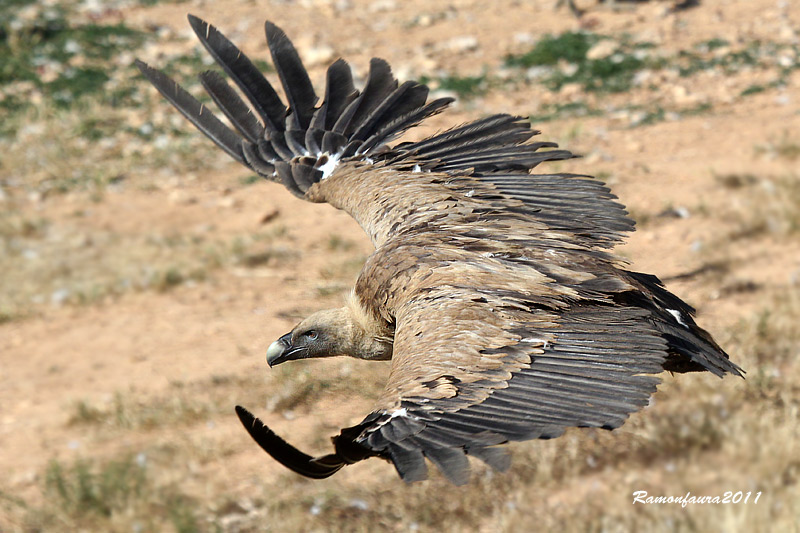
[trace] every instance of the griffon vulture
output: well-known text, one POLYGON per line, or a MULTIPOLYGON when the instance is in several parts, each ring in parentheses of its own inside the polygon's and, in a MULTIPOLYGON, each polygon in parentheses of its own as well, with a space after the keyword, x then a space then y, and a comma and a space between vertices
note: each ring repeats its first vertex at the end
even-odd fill
POLYGON ((364 360, 392 360, 388 382, 373 411, 363 421, 333 437, 334 452, 313 458, 282 440, 242 406, 235 409, 250 434, 265 451, 292 471, 313 478, 326 478, 345 466, 374 456, 390 461, 405 482, 427 478, 426 458, 454 483, 463 485, 469 478, 468 456, 473 456, 502 471, 511 463, 504 442, 558 437, 569 427, 616 428, 650 401, 662 371, 743 375, 711 337, 693 321, 694 309, 667 290, 656 276, 629 271, 610 251, 635 225, 604 184, 586 175, 530 173, 540 163, 574 157, 553 143, 529 141, 537 133, 522 116, 492 115, 419 141, 390 144, 394 138, 452 103, 450 97, 428 101, 428 87, 410 80, 399 85, 385 60, 372 59, 364 89, 356 90, 348 63, 340 59, 330 65, 321 103, 293 45, 281 29, 267 21, 265 34, 287 104, 251 61, 216 28, 191 15, 189 21, 200 40, 239 90, 232 87, 216 70, 200 74, 203 86, 236 130, 231 129, 169 77, 139 61, 140 71, 178 110, 231 157, 268 180, 280 182, 300 199, 327 203, 350 214, 370 237, 375 249, 361 271, 350 299, 343 308, 316 312, 272 344, 266 353, 269 366, 305 358, 347 355, 364 360))

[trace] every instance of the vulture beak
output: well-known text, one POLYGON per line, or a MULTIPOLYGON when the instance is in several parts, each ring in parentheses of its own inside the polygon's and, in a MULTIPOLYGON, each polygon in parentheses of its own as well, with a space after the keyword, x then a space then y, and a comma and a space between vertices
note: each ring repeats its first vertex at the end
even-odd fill
POLYGON ((266 356, 268 365, 272 367, 283 362, 293 359, 295 359, 291 356, 305 349, 301 347, 293 347, 291 343, 291 332, 284 335, 270 345, 268 348, 266 356))

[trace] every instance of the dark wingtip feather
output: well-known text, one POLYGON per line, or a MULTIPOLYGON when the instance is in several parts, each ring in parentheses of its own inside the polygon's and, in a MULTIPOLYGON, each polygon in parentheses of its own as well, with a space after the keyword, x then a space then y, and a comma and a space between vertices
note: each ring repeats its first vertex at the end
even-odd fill
POLYGON ((230 121, 250 142, 255 143, 262 137, 264 128, 249 108, 218 72, 211 70, 200 73, 200 80, 207 92, 230 121))
POLYGON ((305 131, 309 126, 314 112, 314 107, 318 99, 308 75, 295 48, 285 33, 277 26, 269 21, 265 21, 265 32, 275 68, 278 74, 288 100, 297 129, 305 131))
POLYGON ((193 124, 238 162, 246 164, 242 150, 242 139, 222 122, 202 104, 172 79, 162 72, 149 66, 141 60, 136 59, 134 64, 159 92, 193 124))
POLYGON ((195 16, 190 14, 188 18, 193 30, 205 48, 233 80, 242 91, 261 117, 267 129, 281 131, 285 129, 284 120, 286 109, 274 89, 244 53, 240 50, 215 27, 195 16))
POLYGON ((323 479, 329 477, 343 467, 345 463, 332 454, 317 458, 307 455, 291 445, 277 435, 246 409, 241 406, 236 406, 235 410, 241 422, 251 436, 261 447, 265 451, 276 460, 291 470, 303 476, 315 479, 323 479))

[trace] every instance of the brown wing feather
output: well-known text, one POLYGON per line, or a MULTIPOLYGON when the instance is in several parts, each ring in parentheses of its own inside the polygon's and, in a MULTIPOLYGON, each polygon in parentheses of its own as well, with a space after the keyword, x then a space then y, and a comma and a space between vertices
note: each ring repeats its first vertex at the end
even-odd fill
POLYGON ((620 426, 629 414, 646 405, 659 379, 644 374, 660 374, 667 352, 667 343, 652 326, 644 309, 578 304, 558 314, 537 309, 536 303, 520 292, 496 296, 500 291, 492 287, 453 289, 451 285, 422 291, 399 310, 391 375, 376 410, 377 417, 354 441, 394 462, 401 476, 411 482, 424 474, 424 457, 433 462, 455 484, 467 482, 469 469, 465 455, 474 455, 501 469, 508 461, 491 446, 514 440, 557 437, 568 427, 601 427, 609 429, 620 426))

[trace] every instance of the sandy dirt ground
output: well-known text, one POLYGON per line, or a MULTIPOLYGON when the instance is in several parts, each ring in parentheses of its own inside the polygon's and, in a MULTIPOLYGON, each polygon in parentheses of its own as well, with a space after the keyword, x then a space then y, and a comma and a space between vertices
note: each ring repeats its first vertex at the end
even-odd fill
MULTIPOLYGON (((768 86, 779 70, 755 67, 732 73, 683 77, 657 72, 647 86, 620 93, 590 93, 573 84, 551 91, 534 82, 498 81, 412 132, 417 137, 495 112, 535 114, 545 105, 581 101, 600 113, 561 117, 535 125, 546 139, 585 157, 550 166, 556 170, 592 174, 606 180, 640 224, 620 252, 636 270, 658 274, 672 290, 698 309, 698 319, 748 372, 747 380, 706 376, 668 376, 654 403, 670 406, 633 415, 630 429, 600 434, 569 433, 564 442, 515 444, 515 465, 499 490, 485 471, 479 487, 452 493, 465 502, 502 496, 509 501, 473 515, 471 525, 430 516, 461 512, 455 503, 419 515, 405 503, 395 515, 385 512, 385 498, 403 498, 423 509, 434 493, 451 490, 440 477, 408 489, 382 461, 349 467, 331 479, 310 484, 287 473, 258 449, 240 427, 232 406, 243 402, 303 449, 323 450, 329 435, 366 415, 389 366, 344 360, 301 363, 270 371, 264 363, 265 348, 310 311, 338 305, 372 247, 355 222, 328 206, 301 202, 275 183, 241 184, 248 172, 198 140, 206 162, 187 167, 175 156, 156 169, 135 165, 120 187, 107 187, 99 201, 83 190, 37 196, 29 186, 4 183, 4 202, 23 217, 49 220, 41 251, 58 234, 57 260, 102 279, 125 267, 112 261, 170 263, 170 247, 139 257, 136 248, 159 239, 183 242, 174 253, 190 257, 214 243, 223 259, 200 275, 162 286, 102 295, 86 303, 67 302, 19 256, 15 285, 48 286, 26 313, 0 323, 0 515, 0 531, 182 528, 175 520, 135 518, 138 508, 89 519, 72 509, 47 522, 30 517, 48 503, 47 466, 85 460, 96 466, 127 454, 149 462, 154 487, 179 487, 196 519, 187 530, 446 530, 523 531, 544 514, 576 515, 572 531, 593 525, 597 531, 648 529, 744 530, 776 514, 787 524, 797 516, 798 450, 791 426, 760 437, 785 441, 774 460, 753 461, 767 470, 735 473, 754 456, 759 402, 772 402, 764 376, 779 375, 796 416, 800 346, 789 325, 759 342, 780 344, 789 355, 778 361, 756 355, 740 334, 759 320, 782 320, 781 313, 797 313, 800 278, 800 206, 795 204, 800 176, 800 70, 787 71, 781 84, 768 86), (752 435, 710 446, 690 444, 690 451, 655 451, 666 429, 651 418, 669 413, 669 420, 692 419, 695 387, 704 404, 753 400, 718 423, 752 435), (744 490, 743 478, 754 487, 767 484, 761 508, 681 509, 676 505, 632 509, 629 495, 639 487, 693 492, 744 490), (518 463, 549 456, 602 464, 555 476, 549 484, 535 474, 514 478, 518 463), (634 113, 654 102, 675 113, 655 122, 636 124, 634 113), (623 440, 637 441, 635 466, 625 461, 623 440), (754 82, 767 89, 741 96, 754 82), (702 113, 679 113, 702 104, 702 113), (762 396, 741 391, 758 386, 762 396)), ((579 20, 548 1, 279 1, 191 2, 126 4, 97 12, 93 19, 166 35, 136 53, 156 66, 167 49, 189 51, 199 48, 184 18, 188 11, 214 23, 250 55, 266 58, 262 21, 274 20, 293 38, 318 85, 330 60, 344 56, 363 79, 370 56, 385 57, 401 79, 455 74, 507 80, 506 56, 526 52, 541 36, 579 30, 654 43, 665 58, 717 37, 734 50, 756 40, 797 47, 800 9, 794 2, 720 0, 672 13, 672 2, 622 3, 616 10, 584 0, 587 13, 579 20)), ((144 87, 163 118, 172 112, 144 87)), ((18 178, 23 169, 4 166, 2 179, 18 178)), ((186 122, 177 125, 192 137, 202 136, 186 122)))

